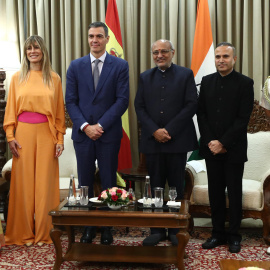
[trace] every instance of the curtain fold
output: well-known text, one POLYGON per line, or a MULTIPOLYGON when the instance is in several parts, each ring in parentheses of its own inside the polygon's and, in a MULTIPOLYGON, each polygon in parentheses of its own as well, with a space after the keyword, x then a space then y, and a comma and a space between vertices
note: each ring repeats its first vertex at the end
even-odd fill
MULTIPOLYGON (((1 12, 0 16, 1 30, 1 41, 10 41, 16 44, 12 52, 20 62, 25 38, 33 34, 38 34, 44 38, 50 54, 53 69, 58 72, 62 79, 64 94, 66 85, 66 70, 72 60, 87 54, 89 50, 87 33, 89 23, 96 21, 105 21, 106 11, 108 0, 0 0, 1 12)), ((125 58, 129 62, 130 72, 130 91, 129 114, 133 163, 138 164, 138 141, 137 120, 134 108, 134 100, 137 89, 139 74, 154 65, 150 51, 152 42, 161 38, 170 39, 174 44, 176 51, 173 62, 190 68, 196 19, 197 5, 198 0, 116 0, 117 4, 121 28, 125 58)), ((254 79, 255 85, 255 98, 260 99, 261 88, 270 71, 270 23, 269 19, 270 9, 269 0, 228 0, 224 1, 214 0, 208 0, 212 31, 214 44, 224 41, 232 42, 235 46, 237 54, 236 70, 254 79)), ((6 84, 7 93, 9 81, 7 79, 6 84)))

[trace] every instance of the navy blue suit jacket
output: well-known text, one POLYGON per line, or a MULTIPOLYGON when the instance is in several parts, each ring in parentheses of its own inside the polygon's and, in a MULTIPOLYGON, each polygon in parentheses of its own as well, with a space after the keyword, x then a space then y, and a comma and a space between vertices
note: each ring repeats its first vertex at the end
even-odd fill
POLYGON ((105 59, 96 90, 94 88, 90 55, 87 55, 71 62, 67 72, 67 84, 65 101, 67 109, 73 123, 72 139, 77 142, 81 142, 87 137, 85 133, 80 130, 81 125, 87 121, 90 125, 100 123, 104 130, 103 135, 98 139, 102 142, 107 142, 120 141, 122 137, 122 126, 121 117, 128 107, 129 97, 129 71, 127 61, 107 54, 105 59))
POLYGON ((135 107, 138 119, 140 121, 142 130, 141 129, 140 151, 143 153, 183 153, 197 149, 197 139, 194 124, 192 118, 196 112, 197 108, 197 91, 194 80, 193 72, 189 69, 173 64, 163 73, 156 67, 146 71, 140 75, 139 85, 135 101, 135 107), (165 128, 173 139, 165 143, 160 143, 155 140, 153 133, 160 128, 165 128))

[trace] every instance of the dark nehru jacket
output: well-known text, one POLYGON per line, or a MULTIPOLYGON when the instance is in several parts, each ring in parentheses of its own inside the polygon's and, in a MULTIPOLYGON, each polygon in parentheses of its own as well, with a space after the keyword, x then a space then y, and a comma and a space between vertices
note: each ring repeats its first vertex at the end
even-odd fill
POLYGON ((206 159, 215 160, 228 160, 233 163, 243 162, 247 161, 247 127, 253 107, 254 96, 253 85, 253 80, 233 70, 229 75, 223 77, 217 72, 213 74, 203 77, 201 84, 200 94, 198 108, 198 122, 201 135, 200 151, 200 155, 206 159), (211 140, 219 140, 227 150, 226 154, 213 155, 207 145, 211 140))
POLYGON ((142 73, 140 77, 138 90, 135 101, 135 106, 137 115, 142 127, 140 146, 140 152, 148 154, 153 153, 183 153, 194 150, 198 147, 197 142, 196 134, 192 118, 197 109, 197 93, 193 73, 190 69, 173 64, 163 72, 156 67, 142 73), (165 143, 160 143, 155 140, 153 133, 160 128, 165 128, 173 139, 165 143))

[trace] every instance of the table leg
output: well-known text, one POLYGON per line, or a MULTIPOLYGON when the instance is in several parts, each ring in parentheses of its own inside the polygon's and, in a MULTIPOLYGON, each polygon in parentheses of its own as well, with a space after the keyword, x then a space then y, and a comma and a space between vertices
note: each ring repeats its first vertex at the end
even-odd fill
POLYGON ((184 262, 185 248, 188 242, 190 237, 189 233, 185 230, 181 230, 180 228, 180 230, 176 235, 178 240, 177 257, 178 261, 177 262, 177 266, 179 270, 183 270, 185 269, 184 262))
POLYGON ((52 230, 51 228, 50 235, 52 240, 54 244, 56 252, 56 258, 55 263, 53 269, 54 270, 59 270, 60 268, 61 263, 63 262, 62 251, 62 247, 60 237, 62 236, 63 232, 58 228, 53 228, 52 230))
POLYGON ((69 253, 68 252, 71 248, 72 244, 75 242, 75 238, 74 227, 70 226, 66 226, 66 228, 68 239, 68 245, 67 252, 65 253, 69 253))

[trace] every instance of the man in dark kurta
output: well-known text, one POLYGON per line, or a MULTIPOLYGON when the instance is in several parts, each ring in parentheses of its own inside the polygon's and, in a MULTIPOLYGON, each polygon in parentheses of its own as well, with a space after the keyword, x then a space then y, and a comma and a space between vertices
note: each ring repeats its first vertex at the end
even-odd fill
POLYGON ((242 215, 242 180, 244 168, 244 164, 247 160, 247 127, 253 106, 254 97, 253 84, 253 80, 237 72, 233 68, 236 60, 235 49, 231 43, 220 43, 215 50, 215 63, 218 72, 203 77, 201 85, 198 108, 198 123, 201 136, 200 149, 200 155, 205 158, 207 168, 208 180, 208 187, 213 226, 212 235, 202 246, 205 249, 211 249, 229 242, 229 252, 236 253, 241 250, 241 236, 239 233, 242 215), (226 204, 225 189, 227 188, 229 203, 229 228, 227 234, 225 231, 225 218, 226 204))
MULTIPOLYGON (((154 187, 165 187, 165 183, 167 178, 169 186, 175 186, 177 190, 177 199, 183 198, 185 166, 188 151, 194 151, 197 147, 197 141, 195 129, 192 118, 197 109, 197 93, 193 73, 190 69, 178 66, 172 63, 172 59, 174 55, 175 51, 171 42, 167 40, 159 40, 152 44, 152 54, 156 67, 146 71, 140 75, 139 85, 135 101, 135 107, 138 119, 141 124, 141 132, 140 151, 146 155, 146 160, 148 172, 150 177, 152 192, 154 187)), ((163 229, 151 228, 151 235, 143 241, 143 245, 155 245, 160 241, 166 238, 165 228, 163 229)), ((169 229, 168 233, 173 245, 178 245, 176 235, 178 229, 169 229)))

